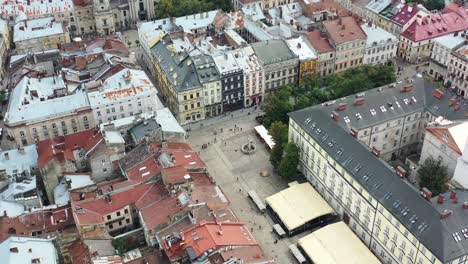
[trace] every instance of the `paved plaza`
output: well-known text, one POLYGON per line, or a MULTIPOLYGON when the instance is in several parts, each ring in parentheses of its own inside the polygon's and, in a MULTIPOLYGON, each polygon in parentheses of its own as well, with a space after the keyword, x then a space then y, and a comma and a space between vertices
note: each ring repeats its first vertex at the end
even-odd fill
POLYGON ((255 118, 258 110, 248 114, 248 110, 233 112, 233 117, 229 114, 224 117, 206 120, 200 124, 191 125, 188 141, 194 149, 198 151, 208 166, 210 173, 231 201, 233 209, 240 219, 252 230, 255 237, 265 251, 268 256, 273 258, 279 263, 296 263, 289 251, 288 246, 307 233, 291 238, 285 238, 274 243, 277 237, 272 231, 273 222, 266 212, 262 214, 258 211, 253 203, 247 196, 248 190, 255 190, 262 200, 271 195, 286 188, 288 183, 272 172, 272 167, 269 161, 269 153, 265 145, 263 145, 257 137, 253 128, 257 125, 255 118), (252 140, 256 145, 257 149, 255 153, 251 155, 243 154, 240 149, 242 144, 247 143, 252 140), (260 172, 264 170, 270 171, 270 176, 266 177, 260 176, 260 172), (209 144, 207 149, 202 149, 202 144, 209 144))

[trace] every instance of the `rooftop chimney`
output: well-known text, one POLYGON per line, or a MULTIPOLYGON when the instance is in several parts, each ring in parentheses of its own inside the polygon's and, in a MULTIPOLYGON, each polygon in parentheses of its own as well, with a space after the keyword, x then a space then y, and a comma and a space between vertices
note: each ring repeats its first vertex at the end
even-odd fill
POLYGON ((443 204, 444 200, 444 197, 441 195, 439 195, 437 199, 437 203, 439 204, 443 204))
POLYGON ((464 202, 463 205, 463 209, 468 209, 468 202, 464 202))
POLYGON ((6 152, 4 154, 5 159, 8 160, 9 160, 9 154, 10 153, 6 152))
POLYGON ((452 190, 450 194, 450 199, 453 199, 457 197, 456 192, 452 190))
POLYGON ((445 212, 441 213, 440 218, 443 219, 444 219, 450 216, 453 212, 450 210, 445 210, 443 211, 445 212))

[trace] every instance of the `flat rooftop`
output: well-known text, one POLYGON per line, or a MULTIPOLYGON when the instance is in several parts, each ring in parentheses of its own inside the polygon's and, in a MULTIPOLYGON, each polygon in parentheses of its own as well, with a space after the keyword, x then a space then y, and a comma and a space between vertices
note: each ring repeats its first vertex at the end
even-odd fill
POLYGON ((89 107, 89 102, 86 93, 81 90, 77 90, 73 93, 69 94, 66 86, 62 78, 56 76, 41 78, 34 78, 25 76, 16 86, 13 90, 10 101, 9 107, 5 119, 5 123, 13 125, 15 123, 26 122, 35 122, 71 114, 82 108, 89 107))
POLYGON ((13 37, 13 42, 25 41, 27 40, 40 38, 52 36, 61 34, 65 33, 66 29, 62 23, 56 21, 54 17, 47 17, 38 19, 21 21, 15 24, 14 28, 13 37))

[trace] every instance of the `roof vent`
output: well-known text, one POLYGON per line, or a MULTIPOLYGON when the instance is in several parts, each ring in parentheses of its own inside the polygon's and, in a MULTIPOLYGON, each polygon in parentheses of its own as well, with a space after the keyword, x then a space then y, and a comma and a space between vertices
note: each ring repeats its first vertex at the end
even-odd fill
POLYGON ((339 121, 339 114, 335 111, 334 110, 331 114, 331 118, 337 122, 339 121))
POLYGON ((439 204, 443 204, 444 202, 444 197, 441 195, 439 195, 437 199, 437 203, 439 204))
POLYGON ((441 212, 440 218, 443 219, 447 218, 454 212, 450 210, 444 210, 442 214, 441 212))
POLYGON ((460 109, 460 104, 461 103, 457 102, 454 107, 455 112, 456 111, 460 109))
POLYGON ((433 93, 433 96, 437 98, 438 99, 440 99, 444 96, 444 92, 439 89, 435 89, 433 93))
POLYGON ((363 105, 364 105, 365 101, 365 99, 361 98, 362 99, 358 99, 354 101, 354 105, 358 106, 363 105))
POLYGON ((345 103, 340 103, 337 108, 336 110, 338 111, 342 111, 347 109, 347 104, 345 103))
POLYGON ((413 86, 411 85, 406 85, 408 86, 404 86, 401 91, 402 92, 411 92, 413 90, 413 86))

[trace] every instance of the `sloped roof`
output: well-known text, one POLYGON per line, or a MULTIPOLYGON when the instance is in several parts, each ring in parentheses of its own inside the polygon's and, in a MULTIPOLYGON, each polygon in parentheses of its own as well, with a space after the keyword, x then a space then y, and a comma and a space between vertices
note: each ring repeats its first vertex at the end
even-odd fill
POLYGON ((335 20, 328 20, 323 22, 324 27, 334 44, 337 45, 348 42, 359 40, 366 40, 367 36, 362 29, 358 24, 353 17, 343 17, 335 20))
POLYGON ((463 153, 468 136, 468 121, 463 122, 456 122, 446 125, 437 125, 435 124, 426 128, 426 131, 430 133, 439 140, 446 143, 448 146, 460 155, 463 153))

